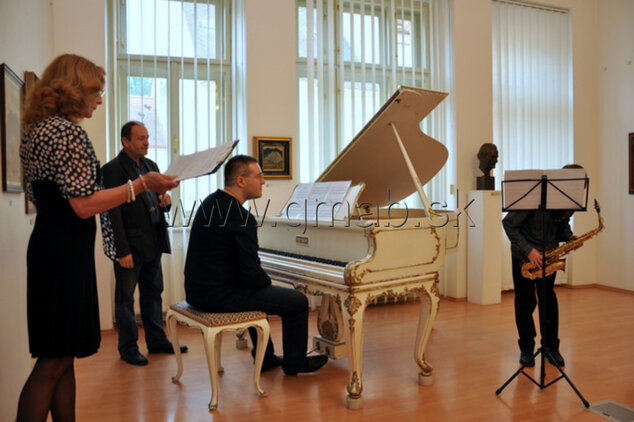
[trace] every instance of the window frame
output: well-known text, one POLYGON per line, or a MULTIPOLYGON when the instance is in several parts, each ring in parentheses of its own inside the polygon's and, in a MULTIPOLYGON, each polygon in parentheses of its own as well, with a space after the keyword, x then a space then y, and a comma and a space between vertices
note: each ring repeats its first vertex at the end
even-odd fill
MULTIPOLYGON (((130 119, 127 99, 129 94, 128 77, 151 78, 167 78, 167 116, 166 129, 167 167, 177 155, 184 153, 185 142, 182 138, 183 130, 182 123, 183 119, 180 101, 182 80, 205 81, 215 82, 217 98, 215 102, 218 106, 215 133, 210 133, 209 139, 216 139, 219 143, 231 133, 232 105, 231 91, 232 83, 231 49, 232 43, 232 13, 231 0, 208 0, 204 3, 216 6, 215 18, 216 28, 224 28, 224 35, 216 31, 215 44, 217 58, 203 58, 159 55, 127 54, 126 45, 127 35, 126 0, 113 0, 108 2, 108 31, 110 31, 109 44, 108 89, 110 100, 108 104, 109 129, 115 136, 109 136, 108 156, 111 160, 121 150, 120 127, 130 119)), ((171 191, 173 205, 170 218, 174 225, 186 225, 195 210, 195 205, 182 203, 182 198, 188 196, 184 190, 193 188, 195 197, 199 199, 197 181, 182 181, 180 187, 171 191)), ((221 174, 217 173, 207 181, 210 193, 221 184, 221 174)), ((196 0, 180 0, 179 3, 204 4, 196 0)), ((160 168, 164 173, 167 168, 160 168)))
MULTIPOLYGON (((379 58, 373 63, 368 61, 364 64, 359 60, 343 60, 343 54, 340 50, 343 37, 343 23, 338 15, 335 19, 334 35, 335 40, 334 67, 336 76, 334 81, 337 98, 333 101, 322 98, 324 106, 322 133, 326 133, 327 129, 334 126, 335 139, 324 143, 322 151, 325 157, 335 156, 347 146, 357 132, 354 128, 350 139, 344 139, 343 114, 344 109, 342 93, 346 83, 363 83, 365 74, 365 84, 372 83, 372 78, 368 79, 366 75, 371 75, 373 68, 391 69, 392 51, 398 44, 398 40, 392 37, 391 25, 402 19, 416 21, 411 39, 416 41, 414 48, 413 66, 401 66, 396 63, 395 71, 387 73, 373 82, 379 85, 378 107, 393 94, 391 88, 394 84, 395 76, 403 74, 407 75, 405 81, 414 81, 415 86, 430 87, 431 78, 430 67, 430 22, 429 3, 423 0, 416 0, 415 4, 422 5, 422 10, 411 11, 412 2, 395 2, 396 15, 391 19, 392 12, 387 7, 381 12, 381 1, 374 1, 374 13, 372 13, 372 2, 367 0, 335 1, 334 10, 337 15, 339 7, 343 7, 343 14, 350 14, 350 2, 353 1, 353 13, 360 16, 362 5, 365 11, 364 16, 379 17, 379 58), (335 116, 334 123, 330 117, 335 116)), ((300 101, 302 79, 307 80, 309 62, 307 56, 300 56, 300 27, 298 23, 296 31, 297 43, 296 59, 298 99, 298 111, 302 108, 300 101)), ((315 19, 321 24, 324 48, 328 43, 327 0, 314 0, 323 2, 321 19, 315 19)), ((299 168, 316 165, 312 163, 303 163, 302 140, 303 127, 301 123, 303 114, 298 112, 298 150, 299 168)), ((329 64, 327 52, 323 59, 323 85, 328 86, 328 70, 329 64)), ((306 0, 297 0, 295 6, 296 22, 299 22, 301 8, 306 8, 306 0)), ((323 171, 330 162, 315 164, 323 171)), ((314 69, 318 68, 319 63, 318 58, 313 56, 314 69)), ((300 182, 308 182, 304 176, 300 173, 300 182)), ((324 95, 329 95, 325 88, 324 95)), ((424 121, 425 127, 430 123, 424 121)), ((307 43, 309 37, 307 33, 306 37, 307 43)), ((318 44, 315 40, 315 50, 318 44)), ((315 84, 318 78, 314 77, 315 84)))

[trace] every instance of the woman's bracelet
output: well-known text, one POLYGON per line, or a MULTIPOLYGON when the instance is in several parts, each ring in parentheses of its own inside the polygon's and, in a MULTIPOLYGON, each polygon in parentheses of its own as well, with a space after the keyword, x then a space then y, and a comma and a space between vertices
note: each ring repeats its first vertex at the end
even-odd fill
POLYGON ((129 178, 127 182, 128 188, 128 198, 127 202, 129 203, 135 201, 136 198, 134 190, 133 182, 132 182, 129 178))
POLYGON ((139 174, 139 177, 142 183, 143 187, 145 191, 148 191, 148 188, 144 180, 144 178, 142 174, 139 174))

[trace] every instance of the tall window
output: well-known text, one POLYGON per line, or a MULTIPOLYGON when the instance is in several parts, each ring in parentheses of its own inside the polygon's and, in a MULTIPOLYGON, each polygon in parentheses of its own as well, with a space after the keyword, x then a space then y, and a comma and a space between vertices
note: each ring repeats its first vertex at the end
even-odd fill
POLYGON ((565 10, 495 0, 492 4, 493 100, 493 139, 500 152, 500 164, 496 170, 496 180, 502 180, 504 170, 525 169, 558 168, 573 161, 572 76, 572 61, 569 11, 565 10))
MULTIPOLYGON (((150 136, 149 158, 157 162, 163 172, 167 169, 173 157, 210 148, 231 140, 231 66, 231 0, 120 0, 107 3, 111 6, 109 13, 112 32, 112 88, 110 92, 114 101, 114 116, 111 127, 114 132, 112 150, 116 153, 120 148, 119 129, 128 119, 144 122, 150 136)), ((178 223, 192 210, 196 202, 215 190, 219 183, 217 175, 182 181, 179 189, 172 192, 174 202, 185 214, 179 216, 178 223)))
POLYGON ((298 85, 300 181, 313 181, 363 127, 400 84, 429 88, 429 11, 427 3, 419 0, 299 0, 297 6, 298 51, 297 55, 298 85))

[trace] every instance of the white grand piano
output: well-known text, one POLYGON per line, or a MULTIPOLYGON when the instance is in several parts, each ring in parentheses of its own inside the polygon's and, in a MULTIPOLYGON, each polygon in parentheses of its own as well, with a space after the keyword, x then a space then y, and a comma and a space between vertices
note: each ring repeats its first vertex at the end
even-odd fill
POLYGON ((266 218, 259 230, 260 257, 264 270, 275 280, 290 283, 310 294, 322 296, 318 320, 319 335, 314 340, 314 347, 331 358, 348 357, 349 375, 346 406, 352 410, 363 407, 362 357, 365 308, 377 298, 396 299, 413 294, 419 295, 422 303, 414 353, 416 362, 420 368, 419 385, 430 385, 432 381, 432 366, 425 361, 424 354, 438 307, 438 289, 439 271, 444 264, 446 252, 457 248, 458 234, 455 212, 433 211, 422 188, 445 164, 448 154, 444 145, 421 132, 419 124, 448 94, 423 89, 402 86, 396 92, 322 174, 316 182, 351 181, 358 193, 345 218, 321 221, 310 215, 305 218, 289 218, 287 214, 266 218), (423 208, 407 209, 401 201, 416 192, 421 196, 423 208))

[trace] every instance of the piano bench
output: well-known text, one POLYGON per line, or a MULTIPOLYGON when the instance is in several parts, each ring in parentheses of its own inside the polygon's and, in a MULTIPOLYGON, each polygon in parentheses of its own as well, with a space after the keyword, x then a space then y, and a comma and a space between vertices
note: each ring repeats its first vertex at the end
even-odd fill
POLYGON ((218 403, 218 373, 223 371, 220 360, 222 336, 222 331, 236 331, 245 330, 249 327, 254 327, 258 332, 258 340, 254 371, 254 383, 259 396, 267 395, 260 386, 260 373, 266 348, 270 334, 270 329, 265 313, 257 311, 225 313, 209 313, 198 310, 190 305, 185 300, 170 305, 166 316, 168 335, 173 344, 177 365, 177 373, 171 380, 176 383, 181 377, 183 371, 182 358, 178 336, 177 323, 200 329, 203 335, 205 349, 212 390, 209 406, 210 411, 217 409, 218 403))

